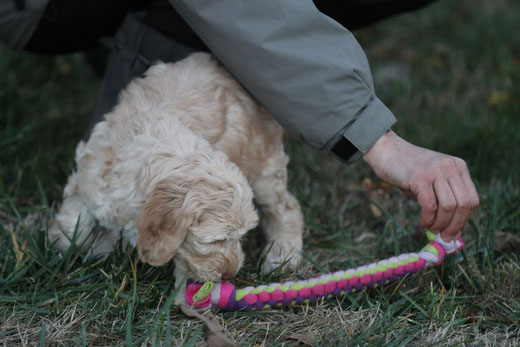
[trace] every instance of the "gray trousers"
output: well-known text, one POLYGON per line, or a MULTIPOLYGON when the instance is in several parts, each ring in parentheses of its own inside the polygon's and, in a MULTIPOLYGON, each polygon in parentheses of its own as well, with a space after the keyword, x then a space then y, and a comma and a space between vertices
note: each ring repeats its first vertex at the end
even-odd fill
POLYGON ((185 45, 169 38, 146 25, 138 19, 138 15, 134 13, 129 13, 122 24, 114 38, 102 39, 102 42, 110 48, 110 54, 102 82, 93 116, 90 123, 89 129, 84 136, 84 140, 88 139, 95 124, 102 120, 105 114, 111 111, 117 103, 120 91, 126 87, 131 80, 144 74, 148 67, 158 61, 167 62, 176 62, 199 50, 185 45))

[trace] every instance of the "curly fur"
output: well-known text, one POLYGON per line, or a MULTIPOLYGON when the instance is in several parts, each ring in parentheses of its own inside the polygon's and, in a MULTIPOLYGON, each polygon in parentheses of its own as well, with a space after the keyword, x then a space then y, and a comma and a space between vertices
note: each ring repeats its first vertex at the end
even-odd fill
POLYGON ((262 213, 262 226, 270 243, 265 270, 269 271, 286 261, 296 265, 302 245, 303 220, 298 202, 287 190, 287 157, 283 150, 282 129, 209 54, 197 53, 175 64, 158 64, 150 68, 144 78, 137 78, 121 93, 118 106, 96 126, 88 142, 79 144, 76 151, 77 170, 69 177, 61 206, 49 231, 49 237, 61 251, 69 248, 73 237, 83 250, 98 255, 112 250, 120 235, 130 244, 136 246, 141 260, 154 266, 160 266, 174 259, 177 275, 189 274, 194 279, 216 281, 233 277, 241 266, 244 256, 240 244, 240 238, 259 223, 253 196, 262 213), (97 222, 105 228, 105 232, 91 232, 97 222))

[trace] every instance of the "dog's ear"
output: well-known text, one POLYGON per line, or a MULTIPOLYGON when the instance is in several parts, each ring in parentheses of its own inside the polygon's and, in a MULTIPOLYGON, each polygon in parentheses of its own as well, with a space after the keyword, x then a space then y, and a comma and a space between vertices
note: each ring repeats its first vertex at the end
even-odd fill
POLYGON ((138 220, 137 225, 138 231, 137 242, 137 248, 140 259, 144 262, 154 266, 164 265, 171 260, 184 240, 187 230, 193 221, 193 217, 185 213, 183 205, 186 194, 186 188, 169 181, 163 181, 156 184, 146 201, 138 220))

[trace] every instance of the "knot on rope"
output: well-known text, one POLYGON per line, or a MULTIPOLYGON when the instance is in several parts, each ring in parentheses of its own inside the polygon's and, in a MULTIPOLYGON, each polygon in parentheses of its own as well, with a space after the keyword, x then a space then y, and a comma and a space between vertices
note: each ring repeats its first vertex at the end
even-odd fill
POLYGON ((433 234, 429 229, 426 233, 427 237, 430 242, 418 253, 419 257, 423 258, 426 262, 431 263, 435 265, 439 265, 443 261, 445 254, 452 254, 464 248, 464 244, 461 238, 447 242, 443 240, 440 234, 433 234))
POLYGON ((203 284, 195 282, 188 280, 186 290, 186 301, 188 305, 193 306, 198 309, 203 309, 209 307, 212 303, 212 290, 214 286, 214 283, 209 281, 203 284))
POLYGON ((188 305, 199 310, 204 310, 209 308, 213 305, 225 311, 232 311, 237 309, 236 304, 236 291, 235 286, 231 283, 226 282, 218 283, 214 283, 209 281, 204 283, 196 282, 188 279, 186 285, 185 300, 188 305))

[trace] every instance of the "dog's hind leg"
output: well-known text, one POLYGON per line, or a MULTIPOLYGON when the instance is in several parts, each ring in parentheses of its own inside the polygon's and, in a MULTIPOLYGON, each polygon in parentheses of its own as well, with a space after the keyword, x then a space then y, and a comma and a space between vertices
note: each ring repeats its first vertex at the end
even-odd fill
POLYGON ((94 216, 89 211, 87 206, 79 194, 76 179, 76 172, 69 179, 68 183, 64 191, 64 198, 62 203, 48 232, 48 236, 51 243, 53 243, 58 250, 64 252, 71 246, 72 241, 84 251, 88 250, 95 237, 89 237, 96 223, 94 216))
POLYGON ((303 217, 299 203, 296 199, 287 189, 287 164, 289 160, 288 156, 281 150, 277 155, 270 157, 267 161, 259 178, 254 181, 252 185, 256 201, 260 208, 262 217, 261 222, 267 241, 267 245, 265 249, 266 257, 263 269, 264 272, 270 272, 280 266, 286 264, 292 266, 297 265, 301 258, 303 226, 304 228, 303 217))

